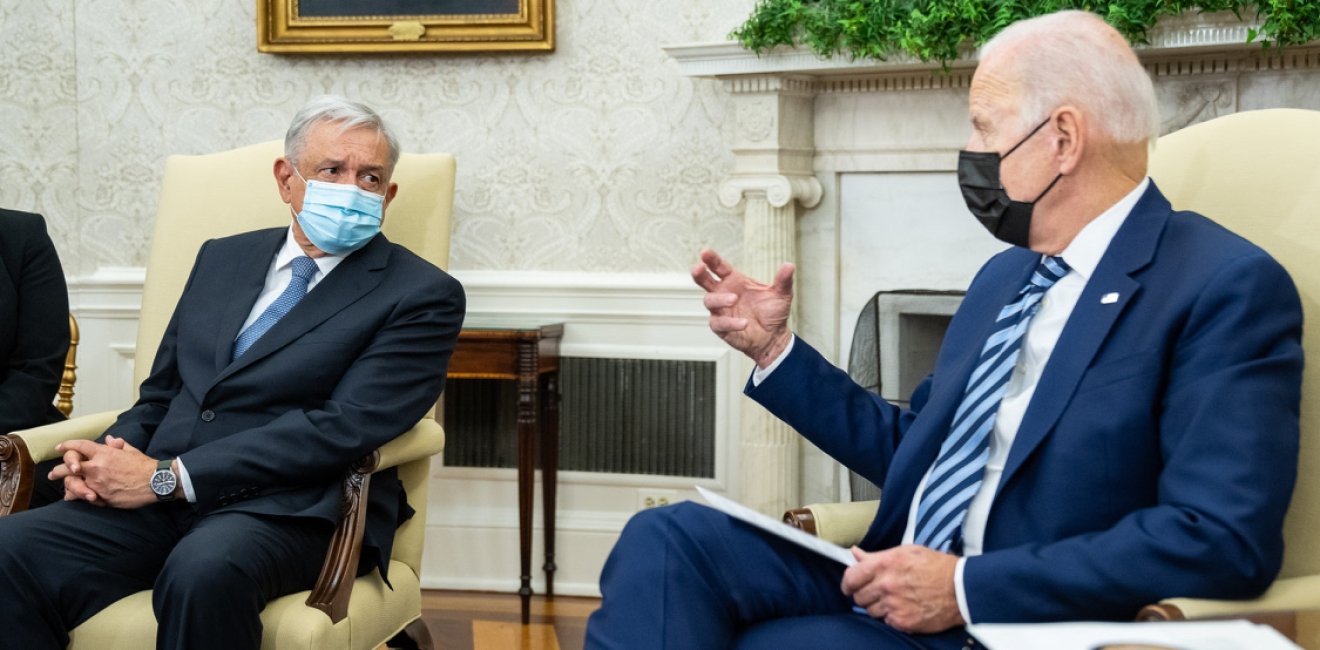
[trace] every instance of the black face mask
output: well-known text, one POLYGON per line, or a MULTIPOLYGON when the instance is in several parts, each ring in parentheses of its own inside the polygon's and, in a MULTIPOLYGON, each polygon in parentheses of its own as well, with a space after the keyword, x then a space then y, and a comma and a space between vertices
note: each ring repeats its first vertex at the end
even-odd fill
POLYGON ((1015 201, 1009 198, 1000 181, 1000 168, 1001 160, 1011 154, 1049 122, 1048 118, 1001 156, 995 152, 982 152, 960 151, 957 171, 959 183, 966 205, 978 221, 996 238, 1014 246, 1028 247, 1030 226, 1034 205, 1050 191, 1062 176, 1061 172, 1032 202, 1015 201))

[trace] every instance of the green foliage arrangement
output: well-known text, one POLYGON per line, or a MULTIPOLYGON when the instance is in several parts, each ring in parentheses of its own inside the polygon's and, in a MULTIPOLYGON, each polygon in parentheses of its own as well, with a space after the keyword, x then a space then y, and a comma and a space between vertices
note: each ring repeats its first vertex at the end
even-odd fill
POLYGON ((926 61, 938 61, 946 65, 968 47, 981 44, 1014 21, 1067 8, 1086 9, 1101 15, 1135 44, 1147 43, 1147 32, 1160 18, 1188 12, 1232 11, 1238 18, 1253 17, 1261 22, 1260 30, 1250 29, 1248 40, 1276 46, 1296 45, 1320 39, 1320 0, 1263 0, 1256 2, 1237 0, 1112 0, 1108 1, 1064 0, 761 0, 747 21, 730 35, 747 48, 760 54, 778 45, 804 45, 825 57, 844 55, 854 58, 883 60, 899 52, 926 61))

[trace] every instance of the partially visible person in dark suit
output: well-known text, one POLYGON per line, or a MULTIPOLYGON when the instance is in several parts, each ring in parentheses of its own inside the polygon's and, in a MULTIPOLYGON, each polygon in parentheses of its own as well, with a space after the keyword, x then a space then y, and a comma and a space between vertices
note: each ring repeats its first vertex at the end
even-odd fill
POLYGON ((54 405, 70 340, 68 299, 64 273, 57 253, 41 215, 31 213, 0 209, 0 434, 47 424, 65 419, 54 405))
MULTIPOLYGON (((261 612, 269 600, 313 586, 340 513, 341 481, 353 463, 411 428, 432 409, 445 384, 446 368, 465 314, 465 292, 454 278, 380 233, 384 212, 400 188, 390 179, 400 154, 397 140, 375 110, 343 98, 323 96, 297 112, 286 135, 284 156, 273 161, 273 180, 291 215, 288 225, 211 240, 202 245, 136 403, 96 440, 70 440, 56 447, 65 456, 49 477, 64 481, 65 501, 0 518, 0 633, 4 647, 51 650, 67 647, 68 631, 125 595, 152 588, 158 648, 256 650, 262 640, 261 612)), ((386 568, 396 527, 413 513, 394 468, 375 473, 369 495, 360 573, 386 568)))

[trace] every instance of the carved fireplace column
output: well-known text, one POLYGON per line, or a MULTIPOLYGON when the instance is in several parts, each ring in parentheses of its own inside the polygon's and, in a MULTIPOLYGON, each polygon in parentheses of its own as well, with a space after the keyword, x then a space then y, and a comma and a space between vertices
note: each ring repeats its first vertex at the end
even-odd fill
MULTIPOLYGON (((782 262, 797 263, 796 226, 798 207, 813 208, 821 199, 822 188, 812 169, 814 151, 813 80, 809 77, 777 75, 742 77, 725 81, 727 89, 734 97, 736 126, 734 171, 720 184, 719 199, 729 208, 741 206, 745 220, 742 270, 752 277, 769 283, 782 262)), ((735 494, 750 507, 776 517, 788 508, 799 506, 799 435, 749 399, 741 400, 740 465, 735 494)), ((750 374, 751 362, 746 359, 744 370, 750 374)))

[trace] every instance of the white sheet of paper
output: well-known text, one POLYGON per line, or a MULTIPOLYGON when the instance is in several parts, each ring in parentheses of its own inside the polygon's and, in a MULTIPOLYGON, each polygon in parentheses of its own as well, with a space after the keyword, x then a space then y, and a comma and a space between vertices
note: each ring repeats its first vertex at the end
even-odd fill
POLYGON ((967 627, 968 631, 990 650, 1094 650, 1110 645, 1126 643, 1142 643, 1177 650, 1300 650, 1298 646, 1269 626, 1256 624, 1243 620, 1221 621, 1156 622, 1144 623, 1084 623, 1016 624, 974 624, 967 627))
POLYGON ((697 490, 710 506, 735 518, 802 547, 847 566, 853 566, 857 562, 849 550, 794 528, 782 522, 699 486, 695 486, 697 490))

